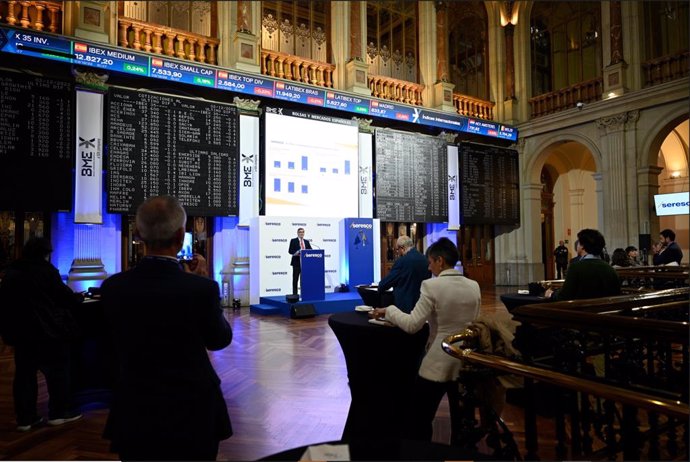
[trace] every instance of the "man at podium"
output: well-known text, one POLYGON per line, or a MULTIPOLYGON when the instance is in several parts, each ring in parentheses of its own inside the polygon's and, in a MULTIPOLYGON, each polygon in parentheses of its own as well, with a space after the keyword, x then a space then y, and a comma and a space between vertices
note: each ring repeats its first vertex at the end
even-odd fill
POLYGON ((298 237, 291 239, 289 246, 289 254, 292 255, 291 261, 291 265, 293 268, 292 291, 293 294, 298 294, 298 281, 301 273, 300 250, 312 249, 310 242, 304 238, 305 232, 304 228, 301 227, 297 229, 297 236, 298 237))

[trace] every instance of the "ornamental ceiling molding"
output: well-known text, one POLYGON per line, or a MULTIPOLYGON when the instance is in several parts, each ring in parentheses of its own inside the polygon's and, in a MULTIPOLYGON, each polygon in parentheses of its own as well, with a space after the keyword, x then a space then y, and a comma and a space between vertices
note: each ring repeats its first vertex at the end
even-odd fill
POLYGON ((242 98, 236 96, 233 100, 234 103, 240 111, 242 113, 247 113, 252 115, 256 115, 260 113, 259 104, 260 106, 260 100, 254 100, 242 98))
POLYGON ((359 127, 359 131, 363 133, 368 133, 372 134, 374 133, 374 129, 371 125, 374 121, 371 119, 360 118, 356 117, 352 117, 352 120, 354 120, 358 123, 359 127))
POLYGON ((613 116, 596 119, 596 125, 599 130, 609 133, 622 130, 624 128, 633 128, 639 119, 639 110, 634 110, 614 115, 613 116))

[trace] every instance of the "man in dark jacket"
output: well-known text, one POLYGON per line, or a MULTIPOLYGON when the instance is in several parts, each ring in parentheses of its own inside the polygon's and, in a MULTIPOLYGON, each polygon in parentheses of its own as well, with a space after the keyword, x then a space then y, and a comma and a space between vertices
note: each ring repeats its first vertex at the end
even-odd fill
POLYGON ((112 328, 119 360, 119 379, 104 436, 112 441, 111 449, 117 452, 123 460, 216 460, 219 442, 233 434, 219 379, 209 359, 207 350, 219 350, 230 344, 233 334, 221 310, 218 283, 205 277, 186 272, 175 258, 184 240, 186 212, 175 198, 167 196, 152 197, 139 206, 136 217, 137 232, 145 245, 146 255, 135 268, 109 277, 100 288, 108 322, 112 328))
POLYGON ((0 325, 4 342, 14 346, 15 374, 13 385, 13 394, 18 431, 27 431, 42 423, 44 419, 37 413, 37 399, 38 393, 37 372, 41 371, 45 378, 49 396, 49 425, 59 425, 79 419, 81 415, 72 408, 70 392, 70 342, 77 333, 77 328, 72 311, 82 298, 64 284, 57 269, 48 260, 53 248, 46 238, 33 237, 24 245, 21 258, 9 266, 0 286, 0 325))
POLYGON ((395 262, 389 274, 381 280, 378 286, 379 292, 384 292, 393 286, 393 293, 396 306, 406 313, 411 312, 420 296, 420 290, 423 280, 430 278, 431 274, 428 268, 428 261, 421 253, 417 251, 411 238, 407 236, 400 236, 397 241, 397 249, 401 256, 395 262))
POLYGON ((683 257, 683 253, 679 245, 675 241, 676 236, 674 231, 670 229, 665 229, 660 232, 661 245, 654 248, 653 265, 664 265, 675 264, 680 265, 683 257))
POLYGON ((565 276, 567 270, 569 253, 567 248, 563 240, 561 240, 558 247, 554 250, 554 254, 556 263, 557 275, 557 279, 560 279, 565 276))
POLYGON ((292 239, 289 244, 289 249, 288 251, 291 256, 291 265, 293 268, 292 286, 293 294, 298 294, 298 283, 301 272, 300 250, 312 249, 310 242, 304 238, 305 232, 304 228, 301 227, 297 229, 297 237, 292 239))

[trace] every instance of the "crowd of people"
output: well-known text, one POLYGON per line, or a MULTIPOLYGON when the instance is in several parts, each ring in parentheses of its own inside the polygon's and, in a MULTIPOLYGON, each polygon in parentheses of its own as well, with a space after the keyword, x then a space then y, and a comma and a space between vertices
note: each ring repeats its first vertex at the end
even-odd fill
MULTIPOLYGON (((184 240, 186 212, 175 197, 161 196, 147 199, 137 210, 136 227, 147 253, 135 268, 110 276, 100 287, 107 322, 118 350, 119 378, 104 434, 122 459, 145 460, 164 459, 215 460, 220 441, 232 435, 232 428, 218 378, 206 351, 223 349, 232 342, 232 330, 222 313, 218 283, 207 277, 207 266, 201 255, 184 265, 176 258, 184 240)), ((79 331, 70 313, 81 298, 63 283, 57 270, 49 261, 50 241, 34 237, 25 244, 23 256, 8 269, 0 288, 0 333, 6 343, 14 346, 15 363, 14 398, 18 431, 28 431, 44 422, 36 410, 38 370, 45 375, 49 396, 48 425, 61 425, 81 418, 69 398, 69 343, 79 331)), ((426 353, 421 361, 409 411, 406 438, 431 441, 432 423, 441 399, 455 385, 462 363, 441 351, 441 342, 446 336, 459 332, 478 319, 481 303, 480 285, 454 268, 459 260, 458 247, 446 237, 435 241, 422 256, 409 236, 399 236, 396 249, 400 255, 389 274, 380 281, 379 290, 393 289, 394 305, 371 310, 370 317, 382 319, 408 333, 415 333, 428 323, 431 330, 426 353)), ((615 248, 608 263, 604 236, 596 229, 581 229, 575 243, 576 256, 572 260, 563 240, 554 252, 559 279, 565 277, 561 289, 544 293, 550 300, 570 300, 620 295, 622 286, 615 268, 641 265, 636 247, 615 248)), ((683 255, 672 230, 664 229, 652 249, 654 265, 680 265, 683 255)), ((311 248, 301 227, 289 246, 293 268, 293 293, 297 292, 300 250, 311 248)))
MULTIPOLYGON (((656 266, 664 265, 669 266, 677 266, 681 264, 683 253, 680 247, 675 241, 676 235, 672 229, 665 229, 660 232, 660 239, 651 245, 652 257, 652 264, 656 266)), ((611 264, 615 268, 635 267, 647 265, 646 252, 644 257, 640 258, 640 252, 635 246, 631 245, 625 248, 616 248, 609 257, 605 245, 598 254, 599 258, 611 264)), ((587 254, 591 255, 591 252, 586 252, 577 239, 574 244, 575 255, 572 259, 568 260, 569 253, 564 241, 559 241, 559 245, 553 252, 556 261, 557 279, 561 279, 565 276, 568 266, 579 261, 587 254)))

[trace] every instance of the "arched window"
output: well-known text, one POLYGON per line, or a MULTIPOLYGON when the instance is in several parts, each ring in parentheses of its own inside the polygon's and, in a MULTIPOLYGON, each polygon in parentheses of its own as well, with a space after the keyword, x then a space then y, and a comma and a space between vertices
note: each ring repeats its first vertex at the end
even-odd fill
POLYGON ((215 22, 211 20, 217 16, 215 1, 123 1, 123 12, 125 17, 182 30, 209 37, 217 37, 215 22))
POLYGON ((535 2, 530 19, 532 71, 532 95, 534 96, 568 87, 577 83, 583 82, 602 76, 601 31, 601 2, 535 2))
POLYGON ((326 0, 302 0, 298 1, 262 1, 262 48, 298 56, 316 61, 327 62, 329 54, 327 48, 328 44, 330 16, 330 2, 326 0))
POLYGON ((689 7, 687 0, 644 2, 644 12, 643 16, 645 23, 645 46, 646 59, 649 60, 679 53, 688 50, 689 38, 688 33, 689 23, 688 19, 689 7))
POLYGON ((455 86, 455 92, 485 100, 489 100, 488 60, 486 54, 486 37, 487 23, 486 12, 482 2, 464 2, 462 8, 448 7, 449 54, 449 64, 450 80, 455 86))
POLYGON ((367 62, 369 66, 369 73, 373 75, 384 76, 417 83, 417 1, 391 0, 393 1, 367 1, 367 62))

